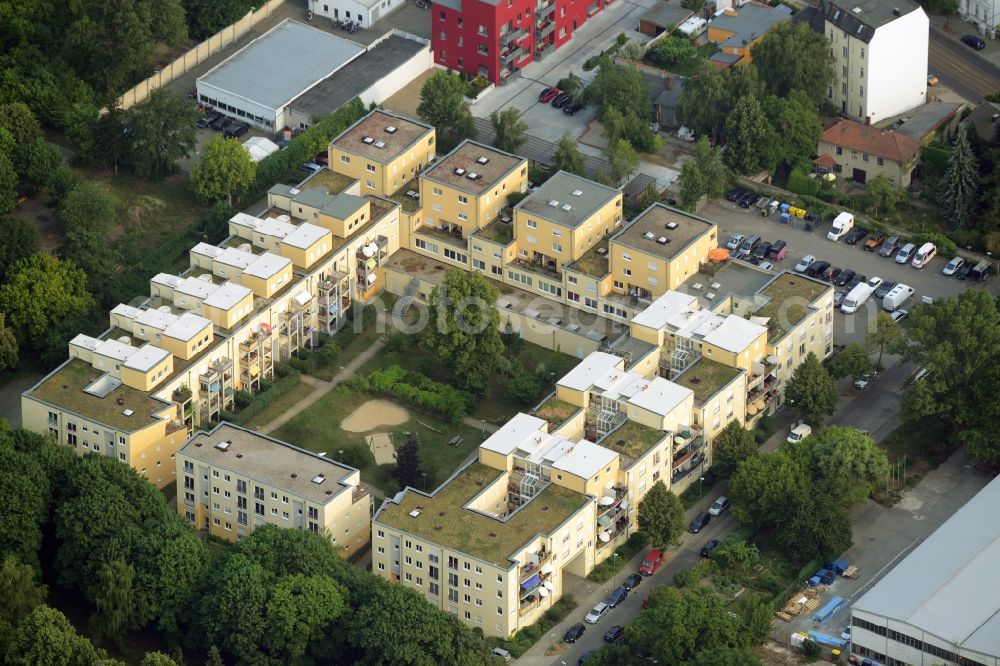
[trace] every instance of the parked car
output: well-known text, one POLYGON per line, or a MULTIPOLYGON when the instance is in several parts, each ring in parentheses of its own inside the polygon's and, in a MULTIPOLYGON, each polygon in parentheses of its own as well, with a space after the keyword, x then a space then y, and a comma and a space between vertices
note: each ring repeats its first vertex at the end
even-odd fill
POLYGON ((904 319, 909 316, 909 311, 904 309, 896 309, 890 313, 890 316, 893 321, 898 323, 904 319))
POLYGON ((880 248, 880 247, 885 241, 887 237, 884 232, 876 232, 868 237, 864 244, 863 249, 873 252, 880 248))
POLYGON ((900 246, 900 240, 898 236, 891 236, 884 241, 878 251, 879 255, 883 257, 889 257, 896 253, 900 246))
POLYGON ((496 657, 498 657, 509 663, 512 659, 512 656, 510 652, 502 648, 498 647, 495 647, 491 650, 491 654, 496 657))
POLYGON ((220 114, 210 125, 211 129, 218 131, 224 130, 227 126, 234 122, 234 120, 227 116, 220 114))
POLYGON ((841 290, 835 292, 834 300, 834 304, 835 308, 839 308, 843 302, 848 292, 841 290))
POLYGON ((772 244, 769 251, 768 258, 773 261, 779 261, 784 259, 787 251, 787 243, 783 240, 778 239, 772 244))
POLYGON ((768 254, 770 250, 771 246, 770 242, 763 241, 753 250, 752 254, 752 258, 757 261, 763 261, 768 254))
POLYGON ((964 259, 956 256, 947 263, 942 272, 946 276, 953 276, 965 263, 964 259))
POLYGON ((578 666, 582 666, 589 660, 593 653, 593 651, 586 651, 581 654, 578 660, 578 666))
POLYGON ((567 643, 574 643, 582 637, 586 630, 586 626, 582 623, 575 624, 567 630, 564 636, 564 641, 567 643))
POLYGON ((805 272, 805 274, 810 276, 819 278, 828 270, 830 266, 829 262, 823 261, 815 261, 805 272))
POLYGON ((707 541, 700 551, 700 556, 704 558, 709 557, 711 551, 717 547, 720 540, 715 539, 707 541))
POLYGON ((864 374, 854 381, 854 386, 860 390, 864 390, 876 376, 876 372, 872 371, 864 374))
POLYGON ((248 132, 250 128, 246 123, 233 123, 224 130, 224 136, 227 138, 237 138, 242 136, 248 132))
POLYGON ((882 299, 897 285, 896 281, 889 280, 884 282, 875 290, 874 294, 875 298, 882 299))
POLYGON ((812 264, 816 262, 816 257, 812 255, 806 255, 795 265, 794 270, 797 272, 802 273, 806 271, 812 264))
POLYGON ((856 274, 854 270, 848 269, 843 269, 832 281, 833 285, 842 287, 846 285, 856 274))
POLYGON ((738 188, 729 191, 726 196, 727 200, 731 202, 737 202, 746 194, 746 190, 738 189, 738 188))
POLYGON ((760 197, 756 193, 748 192, 739 200, 740 207, 745 208, 749 208, 755 204, 760 197))
POLYGON ((958 280, 964 280, 970 277, 973 268, 971 264, 967 263, 956 271, 955 276, 958 280))
POLYGON ((899 264, 906 264, 910 262, 916 251, 916 245, 912 243, 905 243, 895 257, 895 262, 899 264))
POLYGON ((595 624, 611 609, 605 602, 600 602, 592 609, 588 613, 585 617, 585 622, 589 624, 595 624))
POLYGON ((572 99, 571 93, 565 92, 561 92, 549 103, 555 108, 561 108, 568 102, 572 99))
POLYGON ((845 243, 851 245, 856 245, 862 241, 868 236, 867 231, 860 229, 855 229, 845 235, 844 240, 845 243))
POLYGON ((866 281, 868 285, 873 291, 877 289, 881 286, 883 282, 882 277, 874 276, 866 281))
POLYGON ((732 235, 726 244, 727 249, 733 251, 737 250, 744 240, 746 235, 736 233, 732 235))
POLYGON ((763 261, 757 264, 759 268, 770 271, 774 269, 774 264, 769 261, 763 261))
POLYGON ((222 114, 217 114, 207 115, 207 114, 199 117, 196 123, 196 127, 201 128, 207 128, 215 120, 217 116, 222 114))
POLYGON ((314 173, 321 170, 323 168, 321 165, 311 162, 303 164, 298 168, 302 171, 309 173, 314 173))
POLYGON ((790 433, 786 439, 787 442, 794 443, 801 441, 811 435, 811 426, 803 422, 802 422, 791 429, 790 433))
POLYGON ((719 516, 730 507, 731 501, 725 496, 719 496, 710 507, 709 512, 712 516, 719 516))
POLYGON ((834 266, 829 266, 819 277, 827 281, 832 282, 833 279, 842 272, 842 268, 834 266))
POLYGON ((841 637, 843 640, 850 641, 851 639, 851 627, 849 624, 841 633, 841 637))
POLYGON ((698 533, 707 526, 711 519, 711 515, 707 511, 700 514, 689 524, 688 531, 691 533, 698 533))
POLYGON ((555 97, 559 95, 561 91, 555 86, 553 86, 541 92, 538 99, 542 103, 550 103, 555 97))
POLYGON ((664 559, 664 550, 654 548, 647 553, 642 562, 639 570, 641 574, 649 576, 656 572, 662 564, 664 559))
POLYGON ((577 101, 570 100, 562 106, 562 110, 564 114, 572 116, 579 111, 584 108, 583 104, 577 101))
POLYGON ((611 592, 606 602, 609 608, 614 608, 621 604, 627 597, 629 592, 624 586, 620 586, 611 592))
POLYGON ((863 282, 867 282, 867 276, 860 274, 856 274, 849 279, 845 285, 846 290, 849 292, 856 286, 863 282))
POLYGON ((977 51, 982 50, 986 47, 985 41, 979 36, 966 34, 959 39, 962 43, 977 51))
POLYGON ((626 590, 632 591, 642 583, 642 575, 635 573, 628 576, 625 580, 622 585, 626 590))
POLYGON ((938 85, 939 81, 938 77, 932 73, 927 75, 927 86, 932 87, 938 85))
POLYGON ((623 638, 624 632, 624 627, 615 625, 604 634, 604 641, 610 643, 617 643, 623 638))

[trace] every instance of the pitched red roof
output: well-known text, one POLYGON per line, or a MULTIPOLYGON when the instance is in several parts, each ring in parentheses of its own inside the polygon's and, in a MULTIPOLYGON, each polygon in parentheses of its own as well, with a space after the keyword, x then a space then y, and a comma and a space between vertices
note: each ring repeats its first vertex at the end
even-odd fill
POLYGON ((919 152, 921 144, 913 138, 889 131, 885 131, 847 119, 841 119, 824 130, 820 136, 820 141, 904 163, 910 160, 919 152))
POLYGON ((836 163, 833 157, 828 154, 823 154, 813 160, 813 164, 817 166, 824 167, 829 169, 833 169, 836 163))

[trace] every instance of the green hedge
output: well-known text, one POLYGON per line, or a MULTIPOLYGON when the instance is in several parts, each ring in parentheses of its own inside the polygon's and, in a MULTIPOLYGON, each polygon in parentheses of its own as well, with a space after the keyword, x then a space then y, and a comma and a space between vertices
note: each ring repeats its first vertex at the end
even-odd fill
POLYGON ((238 424, 244 424, 257 415, 273 402, 287 393, 301 382, 301 372, 290 367, 279 364, 275 366, 275 373, 279 378, 265 390, 253 396, 249 404, 236 414, 225 413, 224 420, 231 420, 238 424))
POLYGON ((796 169, 789 174, 787 187, 791 191, 800 195, 817 196, 820 191, 820 184, 817 179, 811 178, 800 170, 796 169))
POLYGON ((912 240, 918 247, 923 244, 929 242, 934 244, 937 248, 938 255, 944 258, 950 258, 956 256, 957 252, 957 247, 955 242, 941 233, 935 233, 929 232, 914 235, 912 240))
POLYGON ((373 392, 387 393, 400 400, 420 408, 428 409, 447 418, 453 423, 457 423, 472 411, 475 405, 475 398, 469 393, 431 379, 420 373, 405 370, 397 365, 391 365, 384 369, 372 372, 364 380, 357 383, 358 387, 373 392))
POLYGON ((554 626, 578 607, 572 595, 565 595, 552 605, 536 623, 518 632, 509 640, 494 637, 486 640, 491 647, 501 647, 511 653, 514 658, 519 658, 554 626))

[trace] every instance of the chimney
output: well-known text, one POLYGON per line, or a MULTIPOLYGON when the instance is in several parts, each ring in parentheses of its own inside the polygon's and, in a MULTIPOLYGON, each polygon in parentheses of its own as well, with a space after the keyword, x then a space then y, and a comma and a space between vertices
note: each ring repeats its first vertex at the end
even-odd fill
POLYGON ((665 77, 664 82, 665 90, 669 91, 672 90, 672 81, 673 77, 672 76, 669 76, 665 77))

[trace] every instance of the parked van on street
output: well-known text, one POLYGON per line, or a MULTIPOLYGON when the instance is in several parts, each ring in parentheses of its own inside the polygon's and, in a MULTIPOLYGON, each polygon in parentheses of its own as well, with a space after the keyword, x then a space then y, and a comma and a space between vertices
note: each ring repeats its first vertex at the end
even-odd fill
POLYGON ((913 258, 911 264, 914 268, 923 269, 936 254, 936 246, 932 243, 929 242, 922 245, 913 258))

